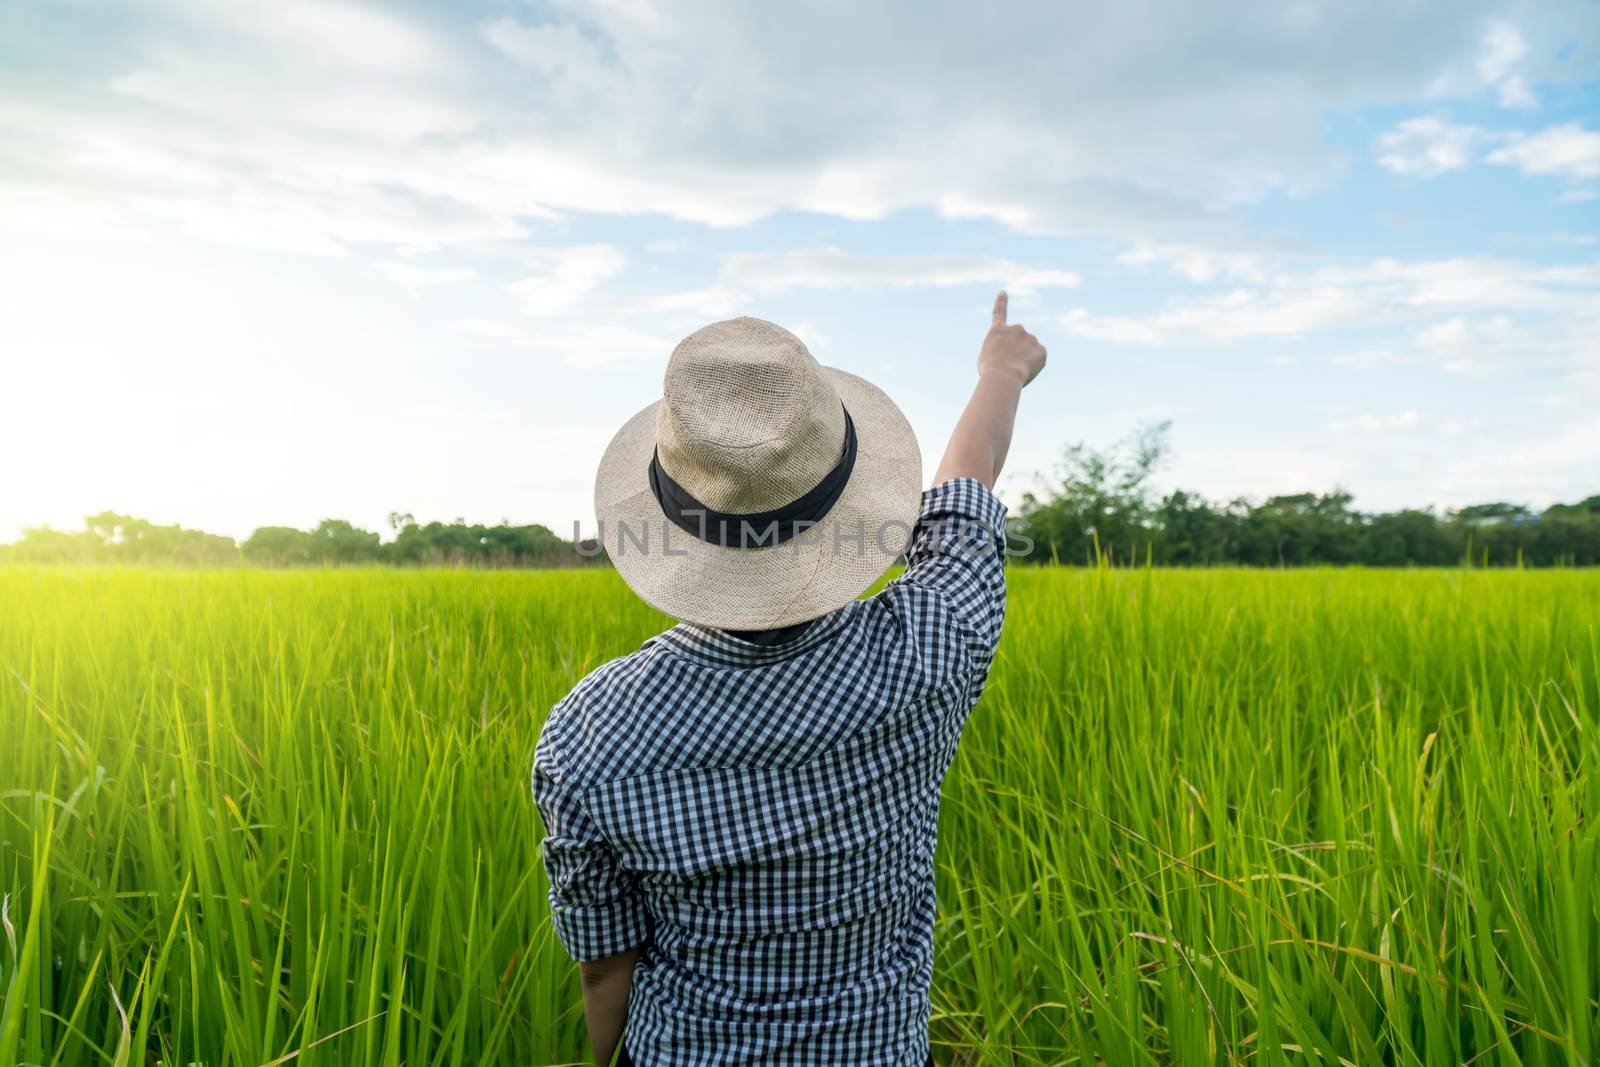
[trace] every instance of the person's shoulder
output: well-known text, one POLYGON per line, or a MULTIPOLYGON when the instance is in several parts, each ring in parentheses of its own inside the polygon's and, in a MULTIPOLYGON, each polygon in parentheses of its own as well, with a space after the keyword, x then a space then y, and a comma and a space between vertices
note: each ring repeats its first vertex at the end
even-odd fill
POLYGON ((972 476, 958 476, 936 484, 923 492, 921 506, 921 521, 927 521, 941 517, 958 516, 978 522, 997 530, 1002 529, 1008 509, 988 486, 972 476))
POLYGON ((539 746, 558 762, 572 770, 577 770, 593 762, 592 751, 595 746, 617 741, 619 735, 619 721, 626 716, 638 687, 647 680, 656 664, 669 653, 658 635, 647 640, 635 651, 609 660, 591 669, 550 710, 540 731, 539 746))
POLYGON ((663 652, 658 636, 648 639, 638 650, 608 660, 591 669, 551 709, 546 728, 553 722, 560 723, 574 716, 604 706, 613 699, 619 687, 625 686, 663 652))
POLYGON ((967 653, 991 654, 998 639, 1005 599, 1006 507, 982 481, 963 475, 941 482, 924 492, 921 514, 906 556, 906 570, 888 584, 876 599, 913 633, 938 635, 946 640, 932 642, 942 648, 954 640, 967 653))

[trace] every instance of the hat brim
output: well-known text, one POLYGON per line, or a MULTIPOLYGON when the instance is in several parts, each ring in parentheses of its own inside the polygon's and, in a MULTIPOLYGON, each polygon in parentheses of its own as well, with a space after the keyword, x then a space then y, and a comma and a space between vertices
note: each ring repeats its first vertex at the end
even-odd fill
POLYGON ((606 447, 595 482, 595 506, 601 542, 617 571, 640 597, 668 615, 685 622, 726 629, 764 629, 790 625, 824 615, 859 597, 884 573, 906 547, 920 510, 922 474, 920 448, 908 420, 882 389, 837 368, 821 368, 849 411, 858 437, 858 454, 846 487, 826 516, 814 527, 779 545, 755 548, 726 548, 702 540, 668 520, 650 487, 648 470, 656 444, 658 401, 632 416, 606 447))

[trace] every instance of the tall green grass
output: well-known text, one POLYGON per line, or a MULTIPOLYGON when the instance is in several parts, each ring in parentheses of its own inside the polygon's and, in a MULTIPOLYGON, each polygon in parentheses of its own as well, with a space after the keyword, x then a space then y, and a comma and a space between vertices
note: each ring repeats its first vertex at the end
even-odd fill
MULTIPOLYGON (((932 1030, 940 1063, 1595 1063, 1600 1017, 1600 572, 1013 570, 1009 614, 995 669, 947 779, 937 867, 941 905, 932 1030)), ((585 672, 665 626, 609 572, 187 572, 0 569, 0 891, 8 897, 0 953, 0 1064, 552 1064, 584 1058, 576 975, 549 931, 528 772, 542 714, 585 672)))

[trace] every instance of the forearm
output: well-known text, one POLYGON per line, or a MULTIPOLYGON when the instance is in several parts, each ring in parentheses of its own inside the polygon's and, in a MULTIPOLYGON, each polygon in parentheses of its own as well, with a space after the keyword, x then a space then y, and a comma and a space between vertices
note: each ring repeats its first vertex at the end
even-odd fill
POLYGON ((979 380, 953 432, 946 451, 935 476, 934 485, 962 476, 974 478, 992 490, 1009 451, 1020 392, 1045 366, 1046 351, 1031 334, 1018 325, 1007 324, 1009 296, 1003 289, 995 299, 990 330, 985 338, 978 357, 979 380))
POLYGON ((1023 383, 1020 375, 1000 370, 982 374, 954 430, 934 480, 935 485, 956 477, 973 477, 992 490, 1003 466, 1012 437, 1016 412, 1023 383))
POLYGON ((610 1062, 620 1040, 626 1023, 634 965, 642 953, 642 947, 580 966, 584 1014, 596 1060, 603 1067, 610 1062))

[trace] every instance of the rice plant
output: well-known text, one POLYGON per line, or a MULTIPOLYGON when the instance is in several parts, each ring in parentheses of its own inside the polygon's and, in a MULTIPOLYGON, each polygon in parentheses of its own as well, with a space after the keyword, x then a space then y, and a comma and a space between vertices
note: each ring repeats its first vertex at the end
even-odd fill
MULTIPOLYGON (((1013 569, 1009 615, 995 668, 947 778, 937 863, 941 907, 932 1030, 938 1061, 956 1064, 1321 1062, 1325 1064, 1596 1063, 1600 1018, 1600 573, 1579 571, 1204 571, 1013 569)), ((580 1063, 586 1052, 574 970, 550 932, 528 773, 542 715, 582 674, 668 625, 608 572, 182 571, 0 568, 0 992, 0 1064, 390 1065, 580 1063)))

